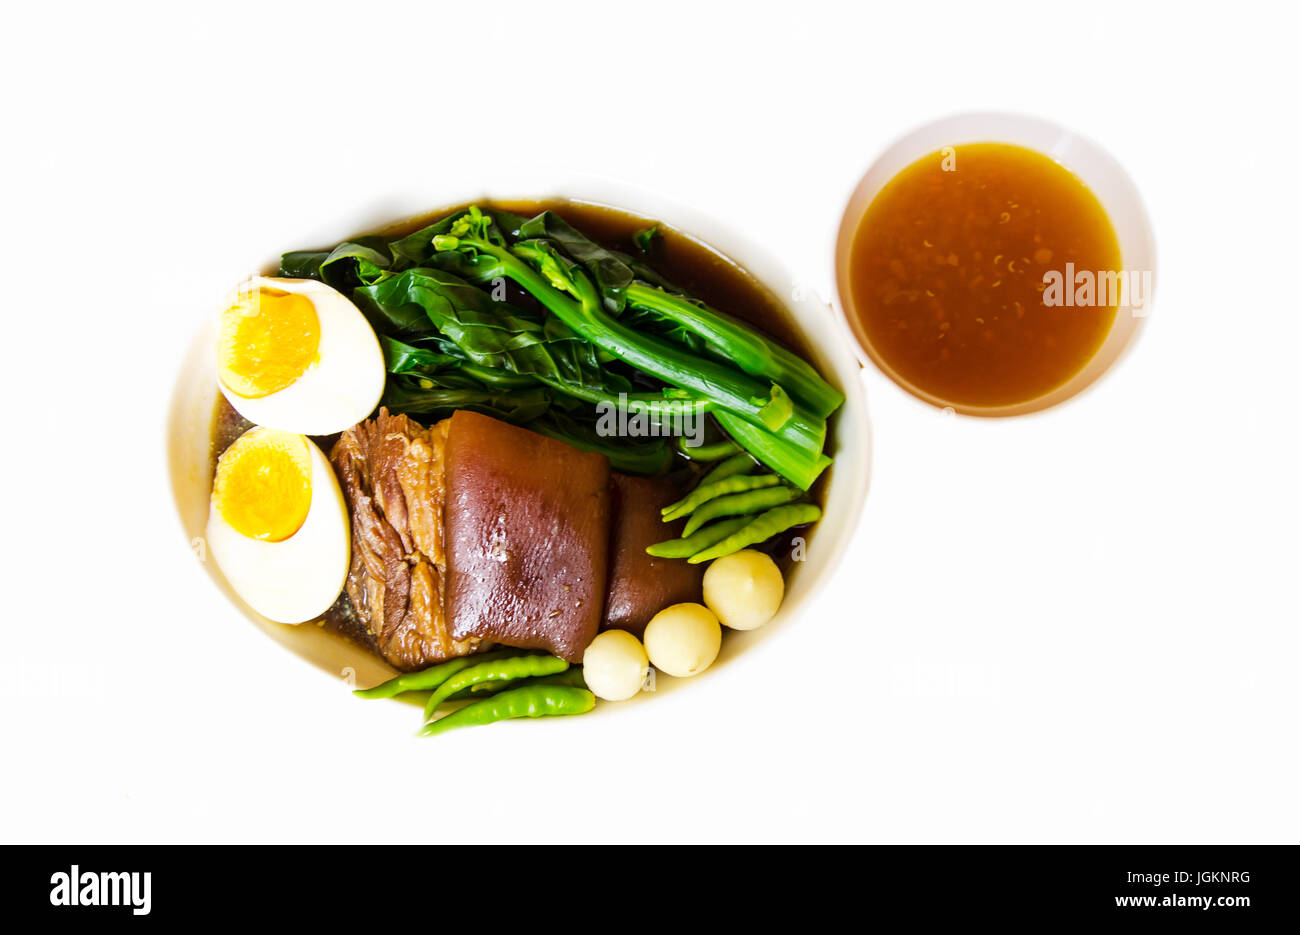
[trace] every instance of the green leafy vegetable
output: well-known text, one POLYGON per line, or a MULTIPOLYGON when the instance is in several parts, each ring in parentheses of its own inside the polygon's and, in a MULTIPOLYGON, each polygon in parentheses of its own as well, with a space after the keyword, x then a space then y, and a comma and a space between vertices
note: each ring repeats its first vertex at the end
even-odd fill
MULTIPOLYGON (((823 452, 827 418, 844 400, 807 362, 741 321, 724 314, 687 295, 637 258, 600 246, 551 211, 529 218, 470 206, 400 238, 360 237, 327 251, 294 251, 281 257, 280 275, 321 280, 350 296, 377 330, 390 376, 383 401, 390 409, 436 419, 458 408, 476 409, 608 456, 617 470, 654 474, 670 467, 674 448, 661 437, 638 440, 609 433, 601 420, 610 412, 635 415, 657 431, 711 414, 726 434, 714 447, 722 454, 733 443, 797 486, 807 489, 831 461, 823 452)), ((655 224, 633 234, 636 251, 648 253, 660 231, 655 224)))

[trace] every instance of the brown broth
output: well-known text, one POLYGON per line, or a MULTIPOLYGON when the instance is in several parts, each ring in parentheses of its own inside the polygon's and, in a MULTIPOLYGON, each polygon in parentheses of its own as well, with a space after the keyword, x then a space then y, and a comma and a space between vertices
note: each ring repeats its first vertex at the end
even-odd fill
POLYGON ((871 202, 859 223, 849 253, 849 295, 858 333, 883 369, 924 399, 969 410, 1012 406, 1036 399, 1063 385, 1086 365, 1103 343, 1115 319, 1115 303, 1084 306, 1046 305, 1044 274, 1054 271, 1120 271, 1121 257, 1116 235, 1100 202, 1076 176, 1046 156, 1022 147, 984 142, 932 154, 913 163, 893 178, 871 202))

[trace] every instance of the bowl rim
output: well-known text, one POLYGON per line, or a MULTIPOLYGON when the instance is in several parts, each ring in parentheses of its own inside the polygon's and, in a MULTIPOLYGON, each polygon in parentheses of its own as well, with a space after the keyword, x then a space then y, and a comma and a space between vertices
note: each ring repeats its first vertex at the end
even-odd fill
MULTIPOLYGON (((873 441, 861 368, 832 305, 809 288, 769 250, 733 228, 699 210, 635 183, 587 175, 557 181, 552 173, 549 185, 532 176, 488 189, 444 193, 432 198, 412 196, 410 203, 422 209, 408 217, 421 217, 476 201, 559 200, 603 206, 662 223, 723 256, 779 299, 825 374, 842 389, 847 400, 837 413, 832 464, 825 494, 827 510, 808 542, 808 561, 788 583, 787 600, 775 620, 756 631, 730 631, 714 668, 721 668, 758 641, 775 642, 790 636, 791 625, 830 582, 855 537, 870 485, 873 441)), ((308 654, 298 636, 311 624, 277 624, 257 614, 242 601, 200 547, 203 531, 192 516, 197 482, 205 503, 210 492, 210 447, 201 481, 195 477, 194 452, 179 451, 186 432, 194 435, 194 400, 217 395, 211 349, 215 334, 215 295, 207 304, 209 312, 196 320, 196 332, 172 379, 163 440, 175 520, 201 563, 212 587, 233 605, 234 610, 255 624, 302 661, 353 684, 375 683, 396 671, 371 652, 313 626, 311 630, 334 639, 338 653, 308 654), (340 666, 337 661, 343 656, 357 657, 354 664, 340 666)), ((334 242, 407 219, 362 205, 315 238, 286 232, 287 250, 334 242)), ((203 425, 205 439, 211 436, 211 417, 203 425)), ((673 688, 690 680, 662 679, 673 688)))
POLYGON ((1016 111, 984 110, 957 112, 918 124, 896 136, 878 151, 855 182, 845 202, 836 231, 832 262, 836 314, 851 338, 856 356, 864 366, 874 367, 905 392, 948 413, 986 418, 999 418, 1035 414, 1077 400, 1131 354, 1151 313, 1158 278, 1156 241, 1150 217, 1138 187, 1122 164, 1106 149, 1089 136, 1050 119, 1016 111), (1078 176, 1102 204, 1120 243, 1122 268, 1130 269, 1130 258, 1137 261, 1134 268, 1150 272, 1150 290, 1140 312, 1122 303, 1106 338, 1086 363, 1064 383, 1030 400, 995 406, 959 405, 921 389, 896 372, 873 347, 850 310, 853 304, 849 283, 849 259, 852 243, 866 210, 885 185, 916 160, 947 145, 954 147, 978 143, 1006 143, 1036 150, 1078 176))

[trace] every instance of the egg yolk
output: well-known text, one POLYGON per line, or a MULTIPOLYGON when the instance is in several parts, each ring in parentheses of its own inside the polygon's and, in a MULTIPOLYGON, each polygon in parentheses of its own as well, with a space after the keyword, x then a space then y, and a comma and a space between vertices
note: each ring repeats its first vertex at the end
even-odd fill
POLYGON ((236 531, 249 538, 272 542, 282 541, 293 535, 303 524, 310 508, 312 491, 311 480, 312 465, 308 442, 303 436, 264 428, 253 428, 234 442, 218 460, 212 500, 223 519, 236 531))
POLYGON ((283 389, 302 376, 318 358, 320 339, 320 322, 313 302, 303 294, 262 286, 258 290, 241 294, 238 302, 222 313, 219 352, 219 378, 229 390, 243 398, 261 398, 283 389))

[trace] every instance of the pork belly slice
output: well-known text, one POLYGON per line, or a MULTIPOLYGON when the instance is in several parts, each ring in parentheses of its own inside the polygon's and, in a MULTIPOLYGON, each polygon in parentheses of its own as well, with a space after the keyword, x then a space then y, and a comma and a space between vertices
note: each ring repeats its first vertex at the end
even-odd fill
POLYGON ((446 445, 445 535, 450 633, 453 639, 490 641, 512 647, 544 649, 571 662, 580 662, 585 648, 598 631, 605 596, 609 533, 609 466, 606 458, 477 413, 461 410, 451 416, 446 445))
POLYGON ((678 500, 683 494, 676 486, 662 479, 642 478, 613 473, 611 483, 613 522, 611 537, 609 581, 605 605, 603 627, 628 630, 640 637, 650 619, 663 608, 676 603, 702 601, 703 565, 689 565, 685 560, 652 557, 645 552, 646 546, 680 536, 686 520, 664 523, 661 518, 662 508, 678 500))
POLYGON ((376 419, 362 422, 342 434, 330 454, 352 517, 352 558, 345 588, 358 621, 371 637, 378 652, 397 669, 409 671, 476 650, 479 642, 476 638, 456 639, 449 634, 445 609, 446 554, 444 548, 445 453, 448 419, 429 429, 402 415, 393 416, 382 407, 376 419))

